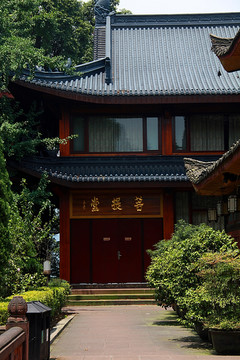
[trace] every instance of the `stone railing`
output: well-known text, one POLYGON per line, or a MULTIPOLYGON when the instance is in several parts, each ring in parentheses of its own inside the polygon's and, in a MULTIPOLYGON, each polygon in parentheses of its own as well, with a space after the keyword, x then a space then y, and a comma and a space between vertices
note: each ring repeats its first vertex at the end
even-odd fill
POLYGON ((27 304, 24 299, 20 296, 15 296, 10 302, 8 306, 8 310, 10 314, 6 326, 6 330, 0 337, 0 360, 28 360, 28 356, 29 352, 28 350, 29 336, 29 323, 26 316, 27 310, 27 304))

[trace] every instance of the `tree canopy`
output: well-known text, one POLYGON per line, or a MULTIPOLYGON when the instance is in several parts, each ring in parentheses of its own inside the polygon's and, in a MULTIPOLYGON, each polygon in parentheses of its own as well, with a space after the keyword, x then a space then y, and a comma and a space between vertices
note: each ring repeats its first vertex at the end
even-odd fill
MULTIPOLYGON (((70 58, 72 65, 80 64, 92 60, 93 48, 94 8, 94 0, 90 0, 86 2, 75 0, 5 0, 0 2, 0 72, 2 75, 2 88, 6 86, 10 74, 19 75, 23 69, 27 68, 33 73, 36 65, 40 67, 53 69, 66 70, 67 59, 70 58)), ((119 4, 119 0, 111 0, 111 7, 114 11, 119 4)), ((129 13, 123 8, 122 13, 129 13)))

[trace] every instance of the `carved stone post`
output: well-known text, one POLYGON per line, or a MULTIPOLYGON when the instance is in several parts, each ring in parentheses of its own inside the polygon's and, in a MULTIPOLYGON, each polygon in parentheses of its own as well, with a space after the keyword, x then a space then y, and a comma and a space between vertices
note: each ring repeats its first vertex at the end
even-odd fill
POLYGON ((25 350, 24 348, 25 359, 28 360, 29 354, 29 324, 28 320, 26 316, 27 310, 27 304, 25 300, 24 300, 22 296, 17 296, 13 297, 8 306, 8 311, 10 315, 7 321, 6 327, 6 331, 7 330, 13 327, 19 327, 23 329, 26 335, 25 350))

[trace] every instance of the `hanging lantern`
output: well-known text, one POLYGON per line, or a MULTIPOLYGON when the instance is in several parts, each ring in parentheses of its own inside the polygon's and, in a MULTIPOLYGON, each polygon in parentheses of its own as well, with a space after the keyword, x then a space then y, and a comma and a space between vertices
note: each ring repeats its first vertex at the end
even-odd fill
POLYGON ((233 213, 237 211, 237 195, 232 195, 228 197, 228 211, 229 213, 233 213))
POLYGON ((216 206, 217 212, 217 216, 220 216, 227 215, 228 210, 227 207, 227 203, 222 200, 220 201, 218 201, 216 206))
POLYGON ((47 261, 44 261, 43 268, 43 274, 46 275, 50 275, 51 273, 51 264, 49 260, 45 260, 47 261))
POLYGON ((212 208, 208 209, 208 220, 209 222, 213 221, 217 221, 217 210, 215 208, 212 208))

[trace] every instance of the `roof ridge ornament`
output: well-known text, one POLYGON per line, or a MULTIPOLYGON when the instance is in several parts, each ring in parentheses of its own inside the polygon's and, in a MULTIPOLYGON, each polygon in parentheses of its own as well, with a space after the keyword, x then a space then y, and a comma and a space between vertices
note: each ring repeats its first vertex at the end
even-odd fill
POLYGON ((104 25, 106 24, 106 20, 107 14, 108 16, 111 11, 111 7, 110 0, 94 0, 95 2, 94 13, 95 11, 95 19, 96 25, 104 25))

